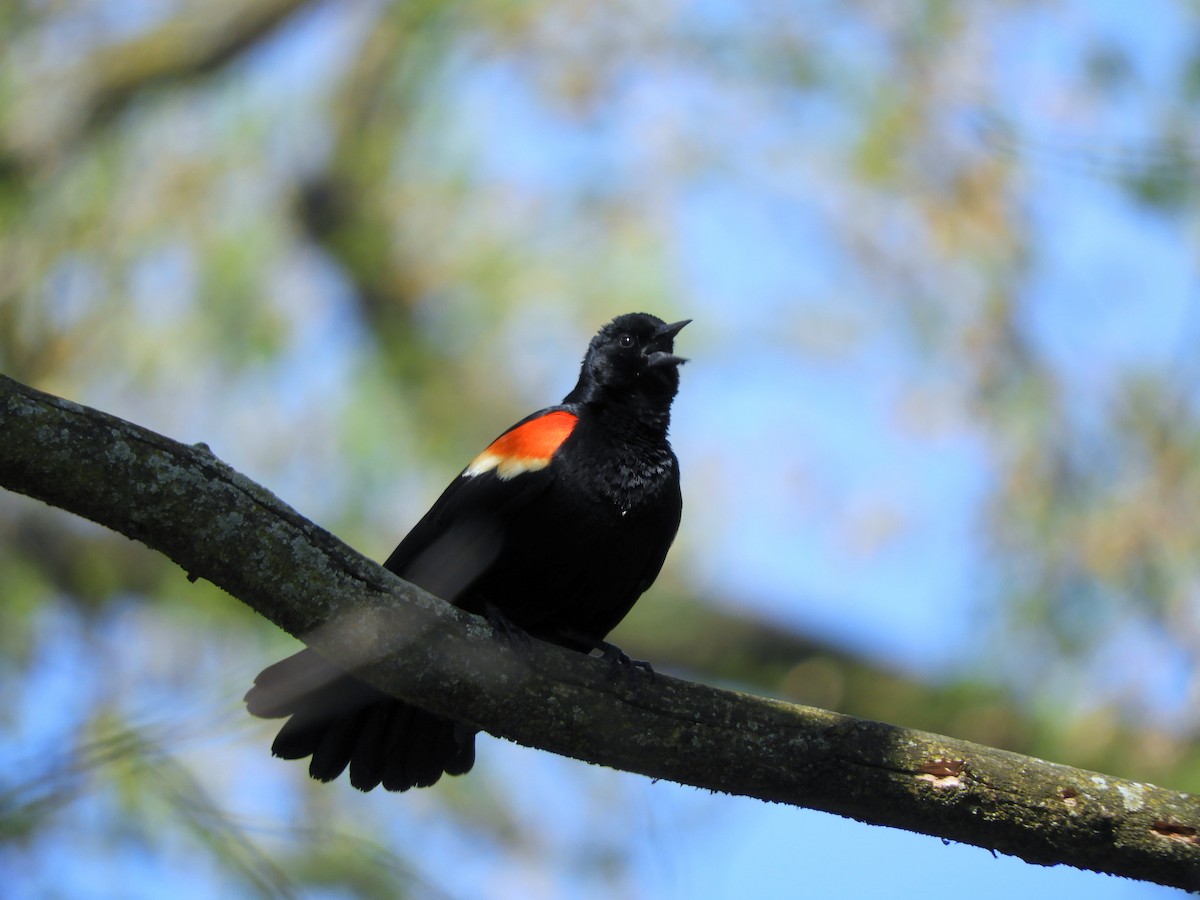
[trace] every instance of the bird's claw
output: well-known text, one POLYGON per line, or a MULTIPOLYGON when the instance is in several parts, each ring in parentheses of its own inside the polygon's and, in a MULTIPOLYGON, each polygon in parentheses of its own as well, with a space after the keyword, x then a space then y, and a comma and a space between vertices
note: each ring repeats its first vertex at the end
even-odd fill
POLYGON ((490 603, 485 606, 484 613, 485 618, 499 637, 520 649, 528 649, 532 644, 532 638, 527 632, 508 618, 498 607, 490 603))
POLYGON ((618 680, 623 672, 636 688, 640 687, 642 677, 653 682, 655 677, 654 669, 649 662, 632 658, 619 648, 609 642, 600 642, 599 647, 602 653, 602 658, 608 661, 610 665, 609 680, 614 682, 618 680))

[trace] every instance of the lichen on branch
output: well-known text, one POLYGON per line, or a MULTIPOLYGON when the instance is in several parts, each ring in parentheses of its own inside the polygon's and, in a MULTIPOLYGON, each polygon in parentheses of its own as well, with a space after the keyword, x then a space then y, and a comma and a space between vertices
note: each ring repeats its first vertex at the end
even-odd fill
POLYGON ((691 683, 662 675, 636 686, 611 679, 603 662, 537 641, 523 648, 496 637, 488 624, 408 584, 364 557, 213 456, 206 447, 185 445, 116 417, 55 397, 0 376, 0 485, 100 523, 168 555, 191 576, 208 579, 333 660, 394 695, 528 746, 683 784, 796 805, 984 847, 1043 865, 1064 864, 1193 890, 1200 889, 1200 798, 941 736, 691 683))

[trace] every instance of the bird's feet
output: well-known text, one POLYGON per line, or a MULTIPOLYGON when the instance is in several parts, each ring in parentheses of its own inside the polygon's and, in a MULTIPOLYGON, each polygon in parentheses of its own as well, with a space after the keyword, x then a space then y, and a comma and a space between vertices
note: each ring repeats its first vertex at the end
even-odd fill
POLYGON ((624 674, 636 689, 640 684, 643 677, 652 682, 655 676, 653 668, 649 662, 633 659, 618 647, 606 641, 572 631, 560 631, 560 637, 566 646, 577 645, 580 649, 601 650, 602 658, 610 663, 609 680, 615 682, 624 674))
POLYGON ((653 683, 655 676, 654 669, 649 662, 632 658, 615 645, 605 641, 598 641, 596 646, 601 652, 602 658, 608 661, 610 665, 609 680, 615 682, 624 675, 632 685, 635 691, 640 688, 643 678, 653 683))
POLYGON ((495 605, 488 603, 484 609, 484 616, 497 635, 518 649, 526 651, 532 646, 532 638, 529 633, 513 622, 495 605))

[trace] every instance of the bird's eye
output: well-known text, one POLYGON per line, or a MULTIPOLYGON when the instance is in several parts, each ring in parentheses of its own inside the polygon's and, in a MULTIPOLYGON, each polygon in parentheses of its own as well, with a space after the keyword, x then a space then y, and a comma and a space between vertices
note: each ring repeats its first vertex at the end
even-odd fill
POLYGON ((632 334, 625 333, 618 336, 618 343, 620 347, 627 348, 635 346, 636 340, 632 334))

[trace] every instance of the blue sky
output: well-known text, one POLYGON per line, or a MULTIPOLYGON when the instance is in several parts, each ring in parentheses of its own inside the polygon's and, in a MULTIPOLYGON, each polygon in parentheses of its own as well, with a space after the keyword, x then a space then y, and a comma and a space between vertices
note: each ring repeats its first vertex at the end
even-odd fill
MULTIPOLYGON (((677 184, 668 210, 670 273, 681 313, 697 320, 680 338, 688 363, 672 433, 685 472, 686 532, 674 559, 705 592, 932 679, 978 654, 980 505, 993 483, 979 435, 958 424, 912 428, 896 418, 901 392, 915 384, 952 391, 953 373, 929 373, 906 344, 882 328, 847 352, 828 352, 840 331, 875 323, 869 277, 854 271, 830 234, 829 157, 849 126, 844 112, 826 98, 797 103, 769 122, 742 111, 747 153, 725 172, 677 184), (770 177, 756 163, 800 127, 812 130, 813 156, 770 177), (823 326, 797 334, 806 320, 823 326)), ((1004 898, 1026 894, 1095 900, 1181 896, 1178 892, 1061 868, 1049 870, 934 839, 740 798, 727 798, 573 763, 487 739, 480 744, 481 767, 515 782, 511 813, 535 838, 521 859, 447 817, 427 796, 358 795, 339 783, 380 844, 411 849, 427 882, 453 896, 606 897, 604 848, 621 858, 621 887, 632 897, 720 898, 735 895, 873 897, 902 885, 902 896, 1004 898)), ((1185 358, 1198 330, 1194 220, 1146 213, 1080 158, 1111 166, 1144 138, 1189 43, 1193 23, 1168 4, 1074 3, 1004 14, 994 37, 1005 107, 1030 140, 1020 152, 1033 154, 1019 195, 1040 260, 1025 285, 1029 333, 1086 403, 1102 399, 1114 366, 1185 358), (1112 107, 1075 117, 1061 113, 1080 44, 1097 32, 1124 46, 1138 73, 1137 88, 1112 107)), ((647 72, 628 72, 623 105, 582 124, 539 105, 520 65, 495 63, 461 71, 443 112, 483 179, 568 198, 583 178, 624 190, 652 174, 653 151, 634 137, 687 102, 703 110, 683 131, 723 109, 722 95, 647 72)), ((353 382, 359 334, 338 294, 345 286, 319 260, 307 259, 281 281, 283 295, 313 303, 292 345, 293 362, 245 396, 217 398, 193 413, 187 438, 229 447, 221 454, 309 513, 336 507, 339 482, 314 479, 325 463, 300 460, 273 472, 246 447, 244 434, 264 406, 288 415, 316 397, 331 404, 353 382)), ((188 860, 195 877, 181 887, 176 866, 193 849, 184 842, 168 856, 142 857, 134 846, 115 860, 84 842, 75 853, 41 848, 69 896, 212 896, 225 887, 200 858, 188 860)), ((251 63, 249 89, 269 97, 312 88, 313 76, 351 47, 355 17, 328 6, 296 25, 251 63)), ((228 754, 244 765, 248 746, 261 756, 236 791, 238 811, 269 833, 304 815, 283 765, 267 758, 264 734, 241 722, 211 745, 184 741, 179 752, 228 754)), ((64 723, 38 719, 45 697, 79 705, 71 648, 86 635, 63 634, 32 686, 21 734, 32 748, 64 723)), ((570 386, 584 337, 537 360, 513 360, 532 405, 552 401, 570 386)), ((260 660, 231 654, 208 660, 205 672, 229 687, 226 706, 193 696, 181 706, 224 723, 260 660)), ((305 167, 324 152, 318 122, 286 119, 283 139, 271 142, 281 167, 305 167)), ((817 15, 843 59, 878 65, 862 30, 839 22, 836 5, 820 4, 817 15)), ((169 258, 144 274, 143 297, 154 297, 187 280, 186 265, 169 258)), ((79 830, 85 837, 105 805, 84 801, 79 830)), ((1178 701, 1173 669, 1159 687, 1165 706, 1178 701)), ((1149 638, 1126 665, 1137 669, 1157 647, 1149 638)), ((963 137, 988 152, 986 131, 967 128, 963 137)), ((711 24, 736 9, 704 3, 711 24)), ((148 693, 139 709, 162 709, 164 698, 148 693)), ((450 790, 487 790, 480 778, 450 790)), ((69 705, 58 714, 71 720, 83 714, 69 705)))
MULTIPOLYGON (((681 341, 690 357, 672 433, 684 465, 688 516, 685 566, 705 589, 791 625, 930 675, 979 653, 972 629, 979 602, 977 517, 991 477, 978 435, 953 427, 923 431, 896 427, 896 393, 923 375, 908 351, 884 333, 847 355, 794 352, 797 308, 851 324, 874 309, 853 296, 865 286, 828 237, 821 167, 789 169, 791 201, 753 167, 753 155, 724 178, 700 179, 679 192, 672 225, 680 302, 696 322, 681 341), (881 548, 863 550, 849 536, 845 523, 881 517, 881 548), (737 472, 714 494, 705 472, 737 472), (888 535, 888 513, 903 522, 898 537, 888 535)), ((1117 363, 1161 361, 1180 351, 1194 300, 1196 277, 1191 222, 1143 213, 1107 180, 1071 165, 1076 149, 1097 147, 1119 158, 1149 132, 1145 119, 1158 111, 1146 102, 1177 70, 1187 31, 1165 5, 1077 4, 1013 15, 996 43, 1025 133, 1067 148, 1032 164, 1021 196, 1041 259, 1027 283, 1030 333, 1084 397, 1104 389, 1105 376, 1117 363), (1072 78, 1081 39, 1094 29, 1126 47, 1140 74, 1140 89, 1120 108, 1077 119, 1056 117, 1056 85, 1072 78)), ((645 896, 874 896, 903 884, 903 896, 1006 898, 1026 894, 1091 898, 1165 897, 1173 891, 1061 868, 1049 870, 938 840, 742 799, 698 797, 694 791, 615 776, 632 796, 616 827, 638 829, 635 890, 645 896)), ((489 137, 491 175, 540 190, 568 188, 579 168, 637 182, 640 159, 628 157, 627 130, 683 100, 720 105, 685 85, 629 86, 633 109, 602 116, 594 134, 537 107, 509 71, 470 83, 466 109, 491 111, 473 124, 489 137)), ((796 117, 814 130, 814 145, 837 144, 839 113, 818 103, 796 117)), ((589 896, 589 888, 562 875, 566 895, 589 896)), ((777 136, 766 124, 749 139, 769 146, 777 136)), ((848 54, 870 58, 871 47, 855 48, 850 28, 848 54)), ((488 867, 466 892, 487 891, 488 867)), ((531 789, 536 805, 556 789, 531 789)), ((557 810, 554 825, 571 820, 570 811, 557 810)))

